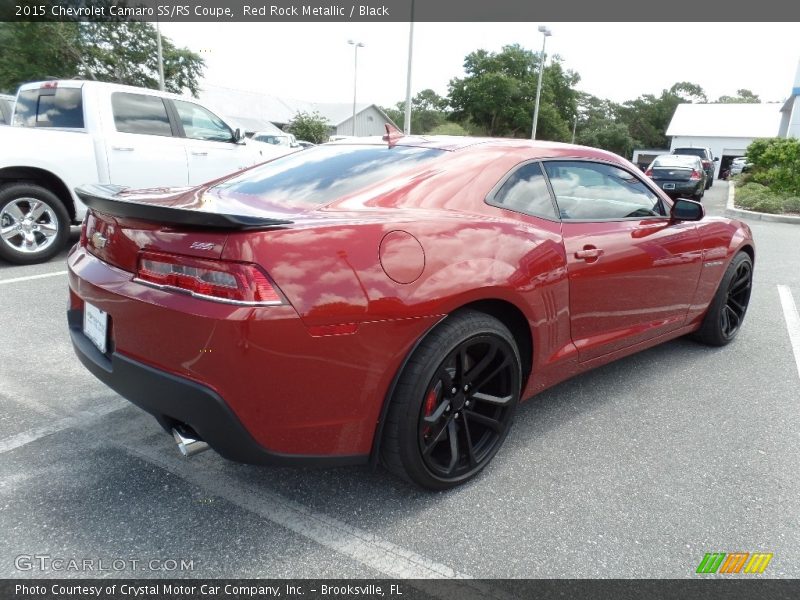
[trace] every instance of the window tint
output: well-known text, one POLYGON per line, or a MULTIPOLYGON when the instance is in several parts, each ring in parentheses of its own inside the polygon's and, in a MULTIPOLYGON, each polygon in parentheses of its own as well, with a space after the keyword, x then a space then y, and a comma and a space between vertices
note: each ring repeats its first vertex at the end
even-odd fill
POLYGON ((84 123, 81 88, 41 88, 37 89, 24 90, 19 94, 15 112, 14 122, 15 126, 33 127, 84 128, 84 123))
POLYGON ((507 209, 549 219, 557 219, 557 217, 546 182, 539 163, 529 163, 519 168, 512 173, 490 200, 490 203, 507 209))
POLYGON ((702 158, 707 158, 705 149, 701 148, 676 148, 672 153, 679 155, 691 155, 696 156, 702 158))
POLYGON ((444 151, 430 148, 347 145, 330 145, 312 148, 306 151, 283 156, 231 179, 213 188, 236 194, 255 196, 290 205, 311 206, 323 204, 350 194, 440 156, 444 151))
POLYGON ((544 165, 555 194, 561 217, 566 220, 596 220, 656 216, 662 216, 666 214, 659 198, 637 177, 625 170, 606 164, 572 161, 547 161, 544 165))
POLYGON ((188 102, 175 100, 173 101, 184 129, 185 137, 192 139, 212 141, 233 142, 233 132, 221 119, 201 106, 188 102))
POLYGON ((9 100, 4 98, 0 98, 0 124, 6 124, 10 123, 10 119, 12 110, 13 103, 9 100))
POLYGON ((160 97, 150 95, 116 92, 112 94, 112 110, 117 131, 127 133, 167 136, 172 136, 172 131, 164 102, 160 97))

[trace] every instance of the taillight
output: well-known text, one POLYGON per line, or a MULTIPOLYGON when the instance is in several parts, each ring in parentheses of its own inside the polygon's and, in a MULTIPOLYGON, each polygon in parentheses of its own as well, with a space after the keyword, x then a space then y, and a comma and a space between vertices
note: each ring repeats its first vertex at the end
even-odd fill
POLYGON ((690 177, 690 180, 697 180, 701 179, 701 172, 695 169, 694 168, 690 177))
POLYGON ((227 303, 257 306, 268 306, 284 304, 284 300, 276 287, 257 265, 213 260, 144 251, 140 254, 136 277, 137 281, 165 289, 187 293, 195 297, 227 303))
POLYGON ((652 177, 653 172, 652 168, 648 168, 645 172, 645 176, 652 177))
POLYGON ((88 226, 89 214, 87 213, 84 217, 81 225, 80 234, 80 246, 84 247, 88 244, 87 230, 88 226))

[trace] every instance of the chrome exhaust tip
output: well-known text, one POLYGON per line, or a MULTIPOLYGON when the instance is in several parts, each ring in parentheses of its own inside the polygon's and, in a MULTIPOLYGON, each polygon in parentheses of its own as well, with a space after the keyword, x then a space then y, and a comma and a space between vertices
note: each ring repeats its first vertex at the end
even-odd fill
POLYGON ((172 428, 172 434, 174 439, 177 444, 179 450, 183 456, 188 458, 200 453, 209 449, 209 445, 201 439, 191 430, 184 430, 182 431, 177 428, 172 428))

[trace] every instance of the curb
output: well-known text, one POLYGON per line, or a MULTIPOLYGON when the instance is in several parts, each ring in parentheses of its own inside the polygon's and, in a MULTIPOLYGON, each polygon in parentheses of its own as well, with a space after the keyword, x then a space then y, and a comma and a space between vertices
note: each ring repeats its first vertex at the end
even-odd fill
POLYGON ((725 215, 729 217, 763 221, 768 222, 773 222, 795 224, 800 225, 800 216, 782 215, 763 213, 740 209, 734 207, 735 187, 733 182, 729 182, 727 203, 725 210, 725 215))

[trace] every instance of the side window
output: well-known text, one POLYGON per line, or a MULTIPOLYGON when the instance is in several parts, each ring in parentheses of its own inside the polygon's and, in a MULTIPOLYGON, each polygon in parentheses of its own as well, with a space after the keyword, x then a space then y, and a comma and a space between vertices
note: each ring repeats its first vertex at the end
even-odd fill
POLYGON ((191 139, 211 141, 233 142, 233 132, 224 122, 211 112, 200 106, 189 102, 174 100, 174 104, 184 129, 185 136, 191 139))
POLYGON ((80 88, 42 88, 21 91, 18 98, 14 120, 14 125, 25 127, 44 127, 75 128, 80 129, 84 127, 84 119, 82 101, 82 92, 80 88))
POLYGON ((172 136, 172 131, 164 102, 162 98, 150 95, 121 92, 114 92, 111 97, 113 114, 116 128, 118 132, 164 136, 172 136))
POLYGON ((648 188, 639 178, 625 170, 607 164, 577 161, 546 161, 544 166, 555 194, 561 218, 565 220, 596 220, 649 217, 667 215, 659 197, 648 188))
POLYGON ((488 201, 490 204, 506 209, 552 220, 558 220, 555 209, 540 164, 536 162, 523 165, 514 171, 488 201))

